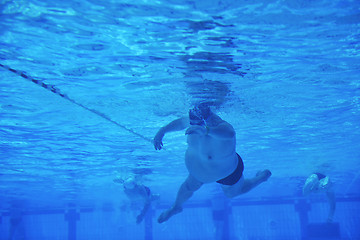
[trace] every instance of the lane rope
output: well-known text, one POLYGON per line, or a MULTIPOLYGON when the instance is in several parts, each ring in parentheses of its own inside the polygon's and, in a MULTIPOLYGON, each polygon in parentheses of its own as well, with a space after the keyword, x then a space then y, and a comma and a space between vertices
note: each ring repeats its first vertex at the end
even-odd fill
POLYGON ((2 64, 0 62, 0 67, 14 73, 15 74, 23 78, 24 79, 28 80, 41 87, 61 97, 82 108, 112 123, 128 132, 141 138, 153 144, 153 140, 117 122, 113 120, 108 116, 105 114, 94 109, 92 109, 80 103, 76 102, 76 101, 65 94, 61 92, 61 90, 54 85, 45 83, 41 80, 35 78, 22 71, 17 70, 10 67, 2 64))

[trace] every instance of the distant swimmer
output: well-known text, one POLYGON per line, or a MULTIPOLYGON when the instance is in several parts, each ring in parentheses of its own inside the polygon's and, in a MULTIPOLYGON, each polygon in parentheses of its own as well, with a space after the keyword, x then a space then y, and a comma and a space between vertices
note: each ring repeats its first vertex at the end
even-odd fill
POLYGON ((304 185, 303 189, 303 193, 304 195, 308 195, 312 193, 326 193, 328 200, 330 206, 328 215, 327 222, 332 222, 333 220, 335 210, 336 206, 335 195, 333 189, 333 185, 328 176, 325 175, 320 173, 312 173, 307 179, 304 185))
POLYGON ((128 178, 124 180, 119 178, 118 179, 114 179, 114 182, 121 183, 123 186, 124 192, 128 198, 131 202, 131 206, 133 209, 138 207, 140 204, 142 207, 142 209, 140 213, 137 217, 136 222, 138 224, 142 222, 151 205, 151 202, 158 199, 160 195, 152 194, 150 188, 140 183, 133 177, 128 177, 128 178))
POLYGON ((162 140, 165 134, 169 132, 182 130, 186 129, 188 147, 185 156, 185 163, 189 173, 187 178, 183 183, 178 191, 176 199, 172 207, 163 212, 158 219, 159 223, 165 222, 174 215, 182 211, 182 205, 205 183, 218 182, 221 186, 223 191, 227 197, 231 198, 247 192, 266 180, 271 176, 271 172, 268 170, 259 171, 253 178, 245 179, 243 175, 244 165, 240 155, 236 153, 236 135, 232 125, 222 119, 211 110, 207 103, 202 103, 189 110, 189 115, 175 120, 160 129, 154 137, 154 146, 156 150, 161 150, 163 145, 162 140))

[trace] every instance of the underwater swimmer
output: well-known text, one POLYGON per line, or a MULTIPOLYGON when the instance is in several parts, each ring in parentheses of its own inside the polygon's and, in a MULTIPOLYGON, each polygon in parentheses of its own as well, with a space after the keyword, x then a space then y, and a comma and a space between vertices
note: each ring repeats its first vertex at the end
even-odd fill
POLYGON ((336 206, 335 197, 335 195, 333 189, 333 185, 328 176, 325 175, 320 173, 314 173, 309 176, 306 181, 303 188, 303 194, 306 196, 312 193, 326 193, 328 200, 330 208, 329 207, 329 212, 327 220, 327 222, 332 222, 336 206))
POLYGON ((159 223, 165 222, 174 215, 182 211, 182 205, 205 183, 215 182, 220 183, 223 191, 226 196, 231 198, 247 192, 268 179, 271 175, 270 170, 264 170, 257 173, 256 176, 250 179, 245 179, 243 175, 244 166, 241 158, 236 152, 236 135, 232 125, 222 119, 217 115, 211 111, 210 107, 205 102, 189 110, 189 115, 173 121, 159 129, 154 138, 154 146, 156 150, 161 150, 163 145, 162 140, 165 134, 169 132, 182 130, 186 129, 188 147, 185 154, 185 163, 189 173, 187 178, 179 188, 176 199, 172 207, 163 212, 158 219, 159 223))
POLYGON ((140 213, 137 217, 136 222, 138 224, 142 222, 151 205, 151 202, 159 198, 159 195, 152 194, 150 188, 142 184, 141 184, 132 177, 130 177, 125 180, 119 179, 114 179, 114 182, 121 183, 123 186, 124 192, 131 202, 131 203, 134 207, 138 205, 138 204, 142 204, 143 205, 142 209, 140 213))

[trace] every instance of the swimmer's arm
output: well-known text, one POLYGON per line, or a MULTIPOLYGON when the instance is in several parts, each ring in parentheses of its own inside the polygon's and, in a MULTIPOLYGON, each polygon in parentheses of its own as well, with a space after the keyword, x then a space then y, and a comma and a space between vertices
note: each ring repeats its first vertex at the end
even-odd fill
POLYGON ((141 223, 147 212, 149 208, 151 203, 150 199, 147 199, 141 212, 137 217, 137 222, 138 224, 141 223))
POLYGON ((162 149, 163 144, 162 141, 163 138, 166 133, 174 131, 178 131, 183 130, 189 126, 190 126, 189 121, 189 117, 184 117, 175 120, 171 122, 165 126, 159 129, 159 130, 155 136, 153 141, 155 149, 158 150, 162 149))
POLYGON ((159 129, 158 133, 156 134, 164 135, 169 132, 176 131, 184 130, 185 129, 190 126, 189 122, 189 118, 187 117, 184 117, 177 119, 171 122, 165 126, 159 129))
POLYGON ((207 131, 206 134, 213 137, 225 139, 230 139, 234 137, 235 135, 235 131, 232 126, 228 123, 226 122, 224 122, 215 127, 210 127, 206 126, 207 131))

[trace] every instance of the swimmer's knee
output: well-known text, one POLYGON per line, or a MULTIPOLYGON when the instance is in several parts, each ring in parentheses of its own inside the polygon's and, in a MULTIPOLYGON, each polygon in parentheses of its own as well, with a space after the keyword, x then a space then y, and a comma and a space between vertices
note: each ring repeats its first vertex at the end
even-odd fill
POLYGON ((202 185, 202 183, 191 183, 187 181, 184 184, 184 186, 187 191, 194 192, 198 190, 202 185))

